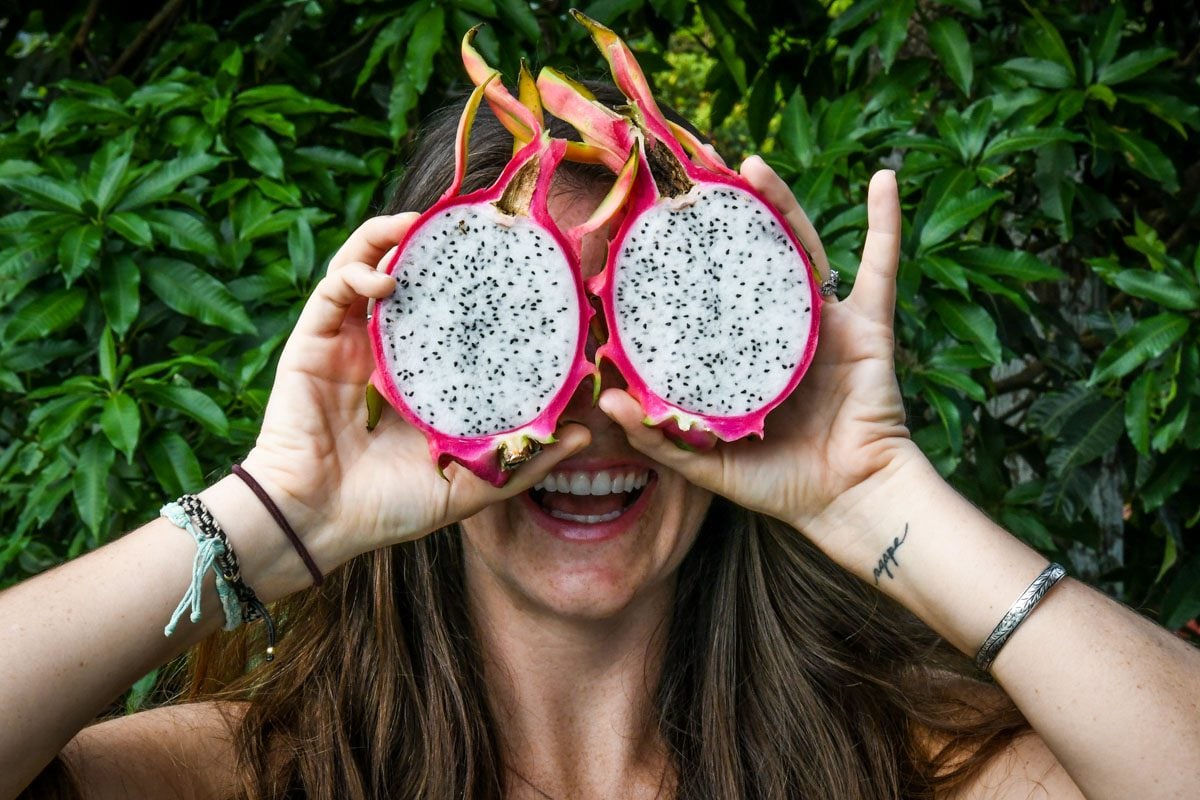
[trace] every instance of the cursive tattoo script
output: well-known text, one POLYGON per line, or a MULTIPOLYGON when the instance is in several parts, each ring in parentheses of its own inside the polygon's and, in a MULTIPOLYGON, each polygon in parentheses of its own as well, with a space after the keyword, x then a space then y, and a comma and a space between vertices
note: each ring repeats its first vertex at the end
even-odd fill
POLYGON ((908 529, 908 524, 905 523, 904 530, 901 536, 894 537, 892 544, 885 549, 873 571, 875 585, 879 584, 881 575, 885 574, 889 578, 895 578, 889 564, 899 566, 896 556, 896 552, 905 541, 907 537, 908 529))

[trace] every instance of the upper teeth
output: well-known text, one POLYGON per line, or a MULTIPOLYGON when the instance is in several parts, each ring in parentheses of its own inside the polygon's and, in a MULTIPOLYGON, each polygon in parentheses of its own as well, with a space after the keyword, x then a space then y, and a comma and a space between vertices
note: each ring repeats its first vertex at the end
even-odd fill
POLYGON ((583 496, 590 495, 604 495, 628 492, 644 487, 649 482, 649 471, 630 470, 625 472, 601 471, 596 473, 574 472, 555 472, 548 475, 533 488, 536 490, 566 493, 583 496))

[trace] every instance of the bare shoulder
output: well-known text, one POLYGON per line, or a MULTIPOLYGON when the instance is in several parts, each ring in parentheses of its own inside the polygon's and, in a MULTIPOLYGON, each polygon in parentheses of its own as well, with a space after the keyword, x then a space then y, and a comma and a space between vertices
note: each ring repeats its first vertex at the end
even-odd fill
POLYGON ((195 703, 158 708, 95 724, 81 731, 64 749, 63 756, 88 800, 111 800, 148 797, 173 797, 199 800, 227 795, 233 788, 235 755, 232 731, 242 715, 242 709, 235 704, 195 703))
POLYGON ((967 785, 945 796, 940 800, 1084 800, 1084 796, 1040 736, 1031 731, 1018 737, 1007 747, 983 766, 967 785))

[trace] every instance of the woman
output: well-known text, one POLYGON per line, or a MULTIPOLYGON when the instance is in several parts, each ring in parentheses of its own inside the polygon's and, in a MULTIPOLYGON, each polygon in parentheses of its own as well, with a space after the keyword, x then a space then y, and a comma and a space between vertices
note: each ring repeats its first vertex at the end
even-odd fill
MULTIPOLYGON (((901 223, 894 177, 885 171, 871 181, 865 251, 852 294, 825 307, 817 358, 797 393, 768 420, 767 439, 686 454, 640 423, 640 410, 609 373, 598 407, 584 389, 569 407, 560 438, 498 490, 455 467, 439 478, 420 434, 389 413, 373 434, 363 430, 362 388, 373 366, 364 323, 367 298, 387 296, 394 280, 374 269, 416 217, 402 212, 370 219, 337 252, 284 350, 260 437, 243 465, 266 489, 327 578, 319 587, 264 505, 238 477, 226 477, 199 494, 229 536, 245 578, 281 621, 278 657, 264 664, 256 628, 216 638, 222 612, 209 578, 201 620, 161 635, 197 551, 191 539, 163 518, 0 597, 6 646, 0 660, 0 797, 75 791, 86 797, 739 798, 1031 797, 1184 797, 1200 750, 1200 655, 1167 633, 1069 578, 1055 585, 994 658, 992 684, 972 678, 968 660, 1047 562, 950 490, 909 439, 894 371, 892 320, 901 223), (601 472, 648 477, 643 496, 596 541, 571 541, 546 529, 528 490, 550 473, 592 478, 601 472), (103 707, 141 675, 199 643, 191 661, 191 701, 86 727, 103 707)), ((453 112, 428 130, 390 210, 426 208, 450 180, 453 112)), ((552 208, 563 228, 588 216, 607 178, 580 166, 564 170, 552 208)), ((828 275, 821 244, 785 185, 757 158, 742 173, 785 212, 828 275)), ((512 150, 494 117, 480 114, 468 188, 489 184, 512 150)), ((584 244, 585 271, 603 265, 603 238, 584 244)))

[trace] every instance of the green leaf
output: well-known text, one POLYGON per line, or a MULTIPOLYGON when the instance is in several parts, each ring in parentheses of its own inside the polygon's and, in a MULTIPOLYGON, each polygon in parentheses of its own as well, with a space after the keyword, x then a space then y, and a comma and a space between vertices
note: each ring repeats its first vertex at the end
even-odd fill
POLYGON ((949 398, 940 392, 928 387, 924 393, 925 398, 933 409, 941 421, 947 437, 950 451, 956 454, 961 452, 963 443, 961 414, 956 404, 949 398))
POLYGON ((196 389, 169 384, 144 383, 139 385, 136 391, 140 397, 158 406, 175 409, 198 421, 210 432, 221 437, 227 437, 229 433, 229 422, 221 406, 206 394, 196 389))
POLYGON ((115 346, 111 328, 106 326, 102 334, 98 350, 99 374, 111 387, 115 388, 117 381, 117 360, 115 346))
POLYGON ((149 248, 153 243, 151 225, 141 216, 132 212, 118 212, 109 216, 105 221, 108 227, 139 248, 149 248))
POLYGON ((1019 76, 1033 85, 1053 89, 1065 89, 1072 85, 1073 77, 1070 71, 1061 64, 1046 59, 1019 57, 1007 61, 1001 65, 1002 68, 1019 76))
POLYGON ((159 669, 155 668, 133 684, 126 699, 125 710, 126 715, 143 710, 148 706, 148 701, 157 681, 159 669))
POLYGON ((236 106, 243 107, 256 105, 268 106, 270 110, 285 115, 293 115, 313 113, 339 113, 349 111, 345 107, 305 95, 292 86, 284 84, 268 84, 253 87, 242 92, 236 97, 236 106))
POLYGON ((17 374, 10 369, 0 366, 0 390, 11 392, 15 394, 25 394, 26 388, 17 374))
POLYGON ((93 436, 87 439, 81 446, 73 477, 73 497, 80 518, 91 532, 98 536, 106 529, 109 506, 108 479, 116 453, 105 439, 93 436))
POLYGON ((115 208, 119 211, 134 210, 161 200, 176 190, 179 185, 188 179, 211 170, 221 163, 220 159, 208 153, 193 153, 168 161, 151 164, 144 176, 121 200, 115 208))
POLYGON ((176 497, 185 493, 197 491, 204 486, 203 475, 200 465, 190 446, 179 434, 173 431, 165 431, 149 442, 145 449, 146 459, 166 496, 176 497))
POLYGON ((980 356, 975 348, 969 345, 960 344, 943 348, 932 355, 926 362, 929 366, 940 369, 959 370, 968 370, 981 368, 990 366, 988 360, 980 356))
POLYGON ((374 38, 371 49, 357 77, 353 91, 355 96, 374 72, 385 53, 393 49, 408 36, 416 20, 428 7, 428 3, 417 3, 407 8, 401 16, 393 19, 374 38))
POLYGON ((950 17, 943 17, 933 21, 927 28, 930 44, 945 69, 948 76, 966 96, 970 97, 974 67, 971 48, 964 30, 960 23, 950 17))
POLYGON ((225 285, 188 262, 166 258, 152 258, 143 263, 144 277, 149 287, 169 308, 206 324, 215 326, 237 334, 255 333, 256 329, 245 310, 225 285))
POLYGON ((814 157, 818 150, 815 139, 815 127, 809 113, 806 101, 801 89, 797 86, 785 107, 780 122, 780 139, 801 166, 807 169, 812 166, 814 157))
POLYGON ((926 254, 917 260, 922 272, 942 286, 955 289, 966 298, 969 292, 969 287, 966 274, 962 267, 952 259, 939 256, 926 254))
POLYGON ((243 242, 249 242, 258 238, 283 231, 290 227, 298 215, 296 210, 281 210, 274 204, 266 200, 260 193, 248 192, 235 203, 232 215, 237 238, 243 242))
POLYGON ((1042 128, 1011 131, 995 138, 984 148, 981 158, 985 161, 998 156, 1013 153, 1032 152, 1041 147, 1057 142, 1080 142, 1085 141, 1084 137, 1061 128, 1042 128))
POLYGON ((420 96, 408 75, 400 75, 395 78, 389 98, 388 111, 389 131, 394 141, 399 141, 409 130, 408 115, 416 105, 420 96))
POLYGON ((1107 134, 1126 161, 1133 169, 1162 184, 1168 192, 1175 192, 1179 187, 1177 172, 1173 163, 1156 144, 1130 131, 1101 123, 1097 123, 1097 128, 1107 134))
POLYGON ((1038 9, 1026 5, 1035 23, 1034 27, 1025 29, 1026 35, 1022 37, 1031 55, 1046 59, 1063 67, 1073 80, 1075 75, 1074 63, 1070 51, 1058 30, 1038 9))
POLYGON ((235 129, 232 135, 232 139, 235 146, 250 166, 267 176, 281 181, 284 176, 283 158, 275 142, 259 127, 252 125, 244 125, 235 129))
POLYGON ((1191 415, 1192 405, 1190 399, 1180 402, 1172 403, 1154 430, 1151 439, 1151 450, 1162 453, 1170 450, 1189 429, 1188 421, 1191 415))
POLYGON ((1187 317, 1170 313, 1163 313, 1141 320, 1114 340, 1097 359, 1093 373, 1089 381, 1092 385, 1124 376, 1147 361, 1160 355, 1177 342, 1188 331, 1189 321, 1187 317))
POLYGON ((967 373, 954 371, 934 369, 927 369, 920 372, 921 376, 932 383, 960 391, 971 399, 979 403, 985 402, 987 398, 984 388, 970 377, 967 373))
POLYGON ((1139 453, 1149 456, 1150 452, 1150 442, 1151 426, 1150 413, 1152 401, 1155 395, 1155 375, 1146 371, 1135 380, 1126 396, 1125 413, 1125 428, 1131 442, 1139 453))
MULTIPOLYGON (((30 426, 36 428, 39 445, 48 449, 56 447, 76 434, 85 418, 92 416, 95 408, 99 402, 99 398, 95 396, 80 397, 77 393, 51 401, 39 406, 34 413, 46 411, 39 415, 36 424, 32 413, 30 417, 30 426)), ((89 430, 92 424, 88 422, 89 430)))
POLYGON ((962 195, 948 193, 943 195, 920 231, 919 238, 918 252, 923 252, 942 242, 984 214, 997 202, 1004 197, 1004 193, 998 190, 978 187, 962 195))
POLYGON ((133 149, 133 131, 128 131, 126 134, 105 144, 92 159, 84 185, 85 193, 95 204, 100 214, 106 212, 122 186, 127 173, 133 149))
POLYGON ((65 282, 68 286, 74 283, 93 263, 102 243, 101 231, 95 224, 85 224, 68 230, 59 241, 58 254, 65 282))
POLYGON ((1124 429, 1122 404, 1116 401, 1105 399, 1085 408, 1064 426, 1058 443, 1047 457, 1046 463, 1056 477, 1060 477, 1069 471, 1095 460, 1107 453, 1115 446, 1124 429))
POLYGON ((1174 57, 1176 53, 1168 48, 1158 47, 1153 47, 1133 52, 1099 69, 1096 80, 1100 83, 1109 86, 1113 86, 1133 79, 1149 71, 1161 63, 1174 57))
POLYGON ((152 230, 173 249, 180 250, 215 259, 219 250, 217 239, 206 225, 204 220, 184 211, 165 209, 147 209, 142 212, 143 217, 148 220, 152 230))
POLYGON ((140 309, 140 273, 135 261, 127 255, 119 255, 102 263, 100 274, 100 298, 102 307, 109 324, 123 338, 137 317, 140 309))
POLYGON ((961 341, 974 344, 980 354, 993 364, 999 364, 1002 360, 1001 350, 995 323, 987 312, 981 307, 959 299, 938 296, 932 298, 930 302, 938 316, 952 335, 961 341))
POLYGON ((441 5, 435 5, 423 14, 416 23, 407 44, 404 67, 419 95, 425 91, 433 71, 435 57, 441 48, 445 22, 445 13, 441 5))
POLYGON ((991 275, 1003 276, 1024 282, 1052 280, 1066 280, 1066 275, 1061 270, 1046 263, 1032 254, 1016 250, 1007 250, 990 246, 982 246, 962 249, 955 251, 955 257, 964 265, 991 275))
POLYGON ((1159 508, 1176 494, 1182 486, 1196 471, 1200 464, 1191 451, 1175 451, 1174 455, 1167 458, 1154 470, 1154 476, 1141 486, 1136 497, 1144 510, 1150 512, 1159 508))
POLYGON ((852 29, 863 22, 872 15, 883 8, 885 0, 864 0, 860 2, 856 2, 846 6, 841 6, 841 12, 834 18, 827 31, 828 37, 837 37, 841 32, 852 29))
POLYGON ((43 175, 19 175, 14 177, 0 178, 0 185, 8 188, 19 194, 25 203, 34 207, 51 210, 80 213, 84 199, 81 192, 74 185, 43 175))
POLYGON ((316 260, 315 245, 311 228, 307 220, 303 217, 299 217, 288 232, 288 251, 294 275, 299 282, 305 282, 309 279, 313 272, 316 260))
POLYGON ((733 81, 739 94, 746 95, 749 91, 746 62, 739 55, 734 34, 711 4, 697 4, 714 44, 714 48, 728 75, 733 81))
POLYGON ((1131 296, 1150 300, 1169 309, 1188 311, 1200 309, 1200 294, 1195 287, 1185 284, 1171 275, 1143 270, 1130 270, 1118 271, 1104 279, 1131 296))
POLYGON ((300 147, 294 151, 293 156, 297 162, 339 173, 348 173, 356 175, 371 175, 371 169, 364 159, 347 151, 325 146, 300 147))
POLYGON ((71 288, 50 292, 39 297, 18 311, 8 322, 3 333, 8 344, 15 344, 25 341, 46 337, 77 321, 85 305, 87 296, 83 289, 71 288))
POLYGON ((1056 545, 1048 528, 1036 517, 1027 511, 1005 508, 1000 512, 999 519, 1001 525, 1031 546, 1044 551, 1054 550, 1056 545))
POLYGON ((501 18, 518 31, 526 41, 532 44, 539 43, 542 39, 542 32, 537 19, 526 0, 497 0, 501 18))
POLYGON ((139 439, 141 423, 140 413, 136 402, 126 394, 119 392, 110 396, 105 403, 100 419, 101 428, 114 448, 126 456, 127 461, 131 462, 139 439))
POLYGON ((1179 570, 1165 596, 1162 605, 1162 624, 1169 629, 1179 629, 1194 619, 1200 618, 1200 564, 1200 555, 1194 555, 1179 570))
POLYGON ((1120 3, 1115 3, 1110 5, 1103 15, 1101 23, 1098 27, 1099 35, 1092 38, 1090 45, 1090 52, 1096 67, 1101 70, 1110 63, 1115 54, 1122 36, 1122 30, 1126 17, 1125 7, 1120 3))

